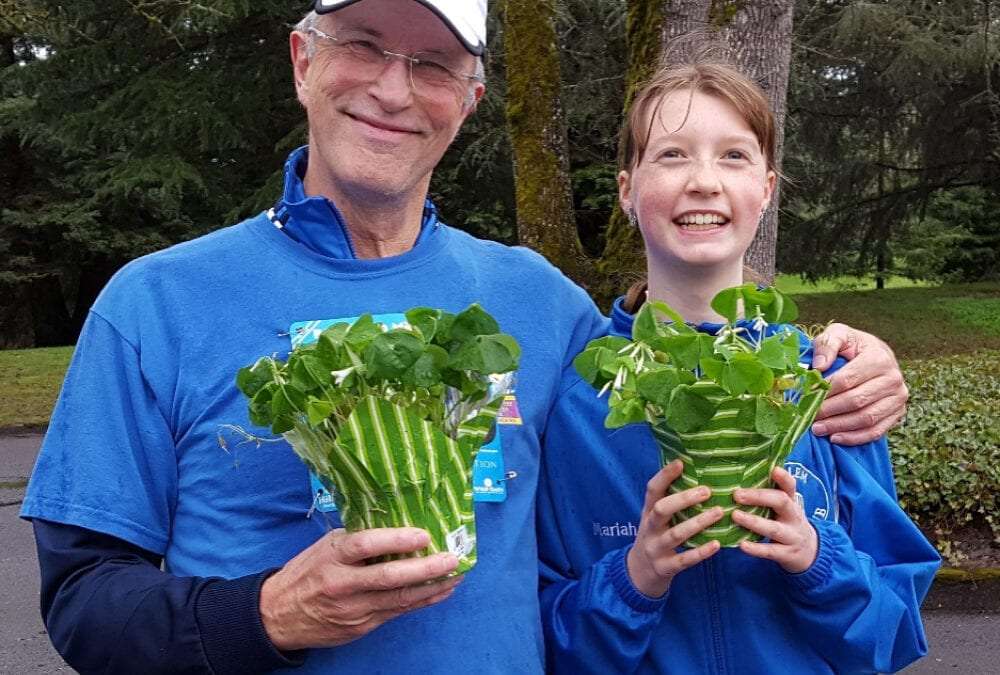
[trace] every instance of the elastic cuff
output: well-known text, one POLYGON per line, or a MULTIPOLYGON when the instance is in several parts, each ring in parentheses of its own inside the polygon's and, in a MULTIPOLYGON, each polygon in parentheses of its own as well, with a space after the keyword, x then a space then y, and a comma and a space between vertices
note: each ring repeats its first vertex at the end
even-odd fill
POLYGON ((635 588, 628 574, 627 565, 627 556, 632 547, 631 545, 611 553, 608 562, 608 573, 613 586, 623 601, 637 612, 650 613, 660 610, 666 601, 669 591, 659 598, 651 598, 635 588))
MULTIPOLYGON (((808 569, 800 573, 794 574, 788 573, 784 574, 793 588, 802 594, 806 594, 825 585, 831 577, 837 545, 837 536, 826 521, 815 521, 811 519, 809 521, 817 533, 818 550, 816 559, 808 569)), ((840 528, 834 523, 834 527, 840 528)))
POLYGON ((264 581, 275 572, 277 568, 260 573, 231 580, 219 579, 208 582, 198 596, 195 610, 203 647, 214 674, 269 672, 279 668, 291 668, 301 666, 305 660, 306 651, 282 652, 274 647, 267 635, 262 622, 259 608, 260 590, 264 581))

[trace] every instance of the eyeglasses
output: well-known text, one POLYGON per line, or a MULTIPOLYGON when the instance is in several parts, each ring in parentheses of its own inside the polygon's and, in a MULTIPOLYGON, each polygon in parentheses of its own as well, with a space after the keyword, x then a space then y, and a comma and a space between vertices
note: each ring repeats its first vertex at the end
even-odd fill
POLYGON ((334 51, 336 58, 352 68, 352 73, 361 78, 374 79, 381 74, 389 60, 394 58, 401 59, 407 64, 411 87, 415 93, 425 96, 434 96, 446 93, 455 93, 469 81, 481 81, 480 77, 458 71, 452 64, 445 63, 437 56, 418 52, 412 55, 401 54, 384 49, 366 37, 347 35, 339 37, 328 34, 314 27, 309 27, 308 32, 329 42, 334 51))

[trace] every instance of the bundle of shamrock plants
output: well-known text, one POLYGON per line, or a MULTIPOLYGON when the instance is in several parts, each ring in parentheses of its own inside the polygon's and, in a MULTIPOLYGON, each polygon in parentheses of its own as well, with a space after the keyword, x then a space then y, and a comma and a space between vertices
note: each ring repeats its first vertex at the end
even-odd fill
POLYGON ((493 430, 496 416, 518 365, 521 350, 513 337, 500 332, 497 322, 476 304, 456 315, 432 308, 416 308, 406 312, 406 323, 388 330, 367 314, 352 323, 338 323, 323 331, 314 343, 296 348, 284 362, 268 356, 239 371, 236 385, 249 400, 250 422, 285 436, 296 453, 332 494, 345 527, 351 532, 369 528, 413 526, 428 530, 432 543, 423 554, 450 551, 459 557, 458 573, 472 568, 476 559, 471 474, 475 454, 493 430))
MULTIPOLYGON (((723 290, 712 300, 712 308, 727 321, 715 335, 699 332, 664 302, 647 301, 634 318, 632 341, 615 335, 592 341, 573 363, 580 375, 603 395, 610 391, 607 428, 615 428, 638 422, 650 423, 664 465, 680 458, 684 467, 682 476, 669 487, 672 494, 701 484, 711 488, 712 498, 675 516, 674 525, 718 505, 725 509, 723 519, 685 542, 690 548, 714 539, 731 548, 743 540, 758 541, 760 537, 734 524, 730 516, 736 507, 731 494, 738 487, 770 487, 772 468, 782 465, 796 442, 812 423, 829 387, 820 373, 800 363, 800 333, 787 324, 798 316, 794 303, 775 289, 759 289, 751 284, 723 290)), ((747 511, 766 517, 766 507, 753 507, 747 511)))

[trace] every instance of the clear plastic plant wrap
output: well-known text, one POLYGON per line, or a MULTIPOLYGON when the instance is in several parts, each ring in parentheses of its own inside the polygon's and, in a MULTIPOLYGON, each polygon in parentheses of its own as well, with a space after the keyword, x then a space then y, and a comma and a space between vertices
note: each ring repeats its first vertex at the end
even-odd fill
POLYGON ((459 574, 476 564, 476 538, 472 496, 471 473, 476 453, 492 432, 504 395, 508 393, 521 354, 513 337, 500 332, 496 321, 476 303, 457 315, 430 308, 416 308, 406 312, 406 324, 387 330, 369 315, 325 329, 315 343, 295 349, 285 363, 268 356, 239 371, 236 384, 249 400, 250 422, 284 435, 296 453, 332 494, 345 527, 351 532, 371 528, 411 526, 428 530, 432 542, 423 554, 450 551, 459 556, 459 574))
MULTIPOLYGON (((736 487, 769 487, 772 468, 782 465, 799 438, 810 426, 830 386, 818 372, 800 363, 800 333, 786 324, 798 317, 794 303, 774 288, 759 289, 750 284, 721 291, 712 301, 712 308, 728 321, 715 336, 700 332, 685 323, 682 317, 665 303, 647 301, 634 318, 632 341, 615 335, 592 341, 573 363, 582 378, 599 390, 598 396, 610 391, 607 427, 614 428, 637 422, 650 423, 664 465, 679 458, 685 467, 682 476, 670 486, 671 494, 703 484, 712 490, 712 498, 675 516, 675 524, 716 506, 724 508, 724 518, 686 542, 690 548, 715 539, 729 548, 744 540, 755 541, 760 537, 732 523, 731 514, 736 507, 731 494, 736 487), (741 306, 746 320, 739 324, 741 306), (658 314, 669 320, 661 323, 658 314)), ((766 517, 767 508, 754 507, 748 511, 766 517)))

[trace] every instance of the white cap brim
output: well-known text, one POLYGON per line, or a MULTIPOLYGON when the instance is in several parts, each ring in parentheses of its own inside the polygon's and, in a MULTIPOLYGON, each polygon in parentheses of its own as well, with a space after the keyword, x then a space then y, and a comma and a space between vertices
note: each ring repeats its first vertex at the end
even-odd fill
MULTIPOLYGON (((487 0, 412 0, 428 8, 446 25, 469 52, 477 56, 482 56, 485 50, 486 32, 487 0)), ((319 14, 326 14, 358 2, 362 0, 316 0, 314 10, 319 14)))

